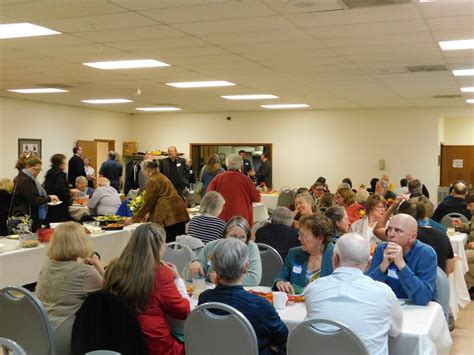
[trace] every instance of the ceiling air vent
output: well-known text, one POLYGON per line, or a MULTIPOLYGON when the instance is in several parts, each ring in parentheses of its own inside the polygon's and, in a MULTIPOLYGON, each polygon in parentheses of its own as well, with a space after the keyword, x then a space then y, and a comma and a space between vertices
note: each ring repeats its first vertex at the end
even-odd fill
POLYGON ((436 99, 455 99, 462 98, 462 95, 458 94, 453 94, 449 95, 434 95, 433 97, 436 99))
POLYGON ((349 9, 376 6, 386 5, 401 4, 412 3, 412 0, 342 0, 342 1, 349 9))
POLYGON ((71 85, 55 83, 39 83, 41 84, 36 84, 36 86, 48 88, 66 89, 72 88, 73 86, 71 85))
POLYGON ((420 65, 418 66, 407 66, 407 70, 410 72, 414 73, 415 72, 431 72, 442 71, 446 71, 447 69, 445 65, 420 65))

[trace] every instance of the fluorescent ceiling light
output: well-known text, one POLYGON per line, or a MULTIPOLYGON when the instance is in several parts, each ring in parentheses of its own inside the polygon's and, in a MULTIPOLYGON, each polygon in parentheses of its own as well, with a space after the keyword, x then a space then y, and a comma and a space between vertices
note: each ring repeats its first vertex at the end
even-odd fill
POLYGON ((229 86, 233 86, 237 84, 231 82, 225 81, 198 81, 196 82, 184 82, 166 83, 166 86, 167 85, 179 88, 190 88, 209 87, 216 87, 229 86))
POLYGON ((92 104, 107 104, 122 103, 126 103, 133 102, 133 101, 126 99, 94 99, 90 100, 81 100, 81 102, 92 104))
POLYGON ((474 99, 467 99, 466 102, 472 104, 474 104, 474 99))
POLYGON ((12 24, 4 24, 0 25, 0 39, 18 38, 25 37, 41 36, 50 35, 60 34, 62 33, 44 27, 35 25, 30 23, 14 23, 12 24))
POLYGON ((310 106, 307 104, 273 104, 271 105, 261 105, 261 107, 269 109, 279 109, 296 108, 306 108, 310 106))
POLYGON ((460 89, 462 90, 460 91, 469 93, 471 92, 474 92, 474 87, 465 87, 460 89))
POLYGON ((474 69, 463 69, 461 70, 453 70, 453 74, 456 76, 473 76, 474 74, 474 69))
POLYGON ((82 63, 83 65, 100 69, 108 70, 115 69, 143 68, 157 67, 170 66, 169 64, 161 62, 156 60, 150 59, 145 59, 141 60, 130 60, 112 61, 98 62, 82 63))
POLYGON ((55 93, 70 92, 67 90, 55 88, 31 88, 29 89, 10 89, 7 91, 13 92, 26 94, 43 93, 55 93))
POLYGON ((256 94, 254 95, 233 95, 221 96, 222 98, 232 100, 251 100, 270 99, 276 99, 280 97, 270 94, 256 94))
POLYGON ((164 106, 160 107, 146 107, 136 108, 136 110, 147 112, 152 112, 169 111, 180 111, 181 109, 182 108, 174 107, 169 107, 164 106))
POLYGON ((469 49, 473 49, 474 47, 474 39, 468 39, 466 40, 462 40, 444 41, 440 41, 439 44, 442 50, 456 50, 469 49))

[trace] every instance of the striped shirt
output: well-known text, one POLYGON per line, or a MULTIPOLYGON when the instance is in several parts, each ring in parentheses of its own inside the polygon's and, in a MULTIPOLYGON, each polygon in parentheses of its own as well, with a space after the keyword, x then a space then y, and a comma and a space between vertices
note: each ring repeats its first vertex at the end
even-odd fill
POLYGON ((221 238, 225 227, 225 222, 217 217, 212 216, 208 215, 197 215, 190 220, 188 231, 188 235, 200 239, 205 244, 211 241, 221 238))

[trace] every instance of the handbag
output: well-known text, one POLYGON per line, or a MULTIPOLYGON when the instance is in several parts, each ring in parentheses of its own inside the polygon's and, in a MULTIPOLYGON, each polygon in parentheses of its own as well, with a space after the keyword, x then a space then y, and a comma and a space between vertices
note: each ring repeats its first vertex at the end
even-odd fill
POLYGON ((7 231, 8 235, 15 234, 27 234, 31 233, 32 229, 31 210, 31 204, 30 207, 30 215, 25 214, 21 212, 13 216, 11 215, 16 187, 17 185, 15 184, 11 200, 7 221, 6 220, 7 226, 7 231))
POLYGON ((201 170, 198 183, 197 184, 195 191, 195 193, 200 194, 202 194, 201 193, 203 189, 203 182, 202 182, 204 170, 205 170, 205 165, 201 170))

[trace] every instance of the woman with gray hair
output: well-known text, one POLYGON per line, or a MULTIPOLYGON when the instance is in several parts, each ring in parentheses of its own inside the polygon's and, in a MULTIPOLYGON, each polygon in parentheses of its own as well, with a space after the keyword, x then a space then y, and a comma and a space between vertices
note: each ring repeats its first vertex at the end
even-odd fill
POLYGON ((239 155, 235 154, 230 154, 226 160, 228 171, 218 175, 211 181, 207 191, 217 191, 222 195, 226 202, 222 212, 219 217, 227 222, 232 216, 241 216, 245 218, 249 224, 253 224, 253 210, 252 203, 261 201, 261 197, 254 184, 248 176, 243 175, 240 171, 243 161, 239 155))
MULTIPOLYGON (((260 255, 258 247, 250 238, 251 230, 249 225, 243 217, 235 216, 228 221, 223 232, 222 238, 227 239, 235 238, 240 240, 246 244, 249 256, 249 265, 244 278, 242 282, 244 286, 258 286, 261 280, 262 272, 262 267, 260 255)), ((214 264, 210 258, 214 253, 221 240, 216 240, 209 243, 201 250, 196 259, 186 266, 185 271, 185 279, 190 282, 194 278, 204 277, 208 281, 216 283, 216 273, 214 268, 214 264)))
POLYGON ((114 215, 117 211, 121 203, 119 195, 116 189, 110 186, 110 182, 107 178, 103 177, 99 177, 98 182, 98 187, 95 191, 91 199, 89 199, 88 204, 89 209, 95 209, 97 215, 114 215))
POLYGON ((221 194, 215 191, 211 191, 204 196, 204 197, 201 201, 199 212, 201 214, 192 218, 189 224, 188 230, 188 234, 193 237, 200 239, 205 244, 218 239, 222 236, 225 226, 225 222, 218 217, 222 211, 225 201, 221 194))
POLYGON ((252 325, 255 331, 258 342, 260 354, 275 354, 274 347, 284 347, 288 334, 288 330, 271 303, 264 299, 248 292, 243 288, 242 284, 249 267, 249 261, 248 248, 242 241, 232 238, 219 241, 211 257, 211 261, 219 279, 219 283, 215 289, 204 291, 199 298, 199 304, 210 302, 219 302, 227 304, 242 312, 252 325))

